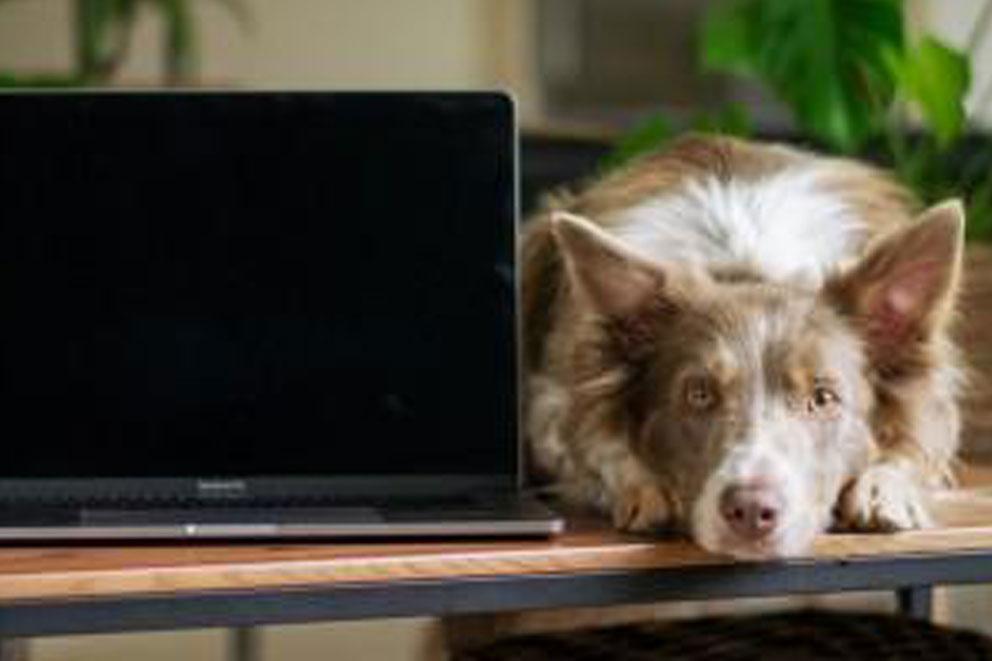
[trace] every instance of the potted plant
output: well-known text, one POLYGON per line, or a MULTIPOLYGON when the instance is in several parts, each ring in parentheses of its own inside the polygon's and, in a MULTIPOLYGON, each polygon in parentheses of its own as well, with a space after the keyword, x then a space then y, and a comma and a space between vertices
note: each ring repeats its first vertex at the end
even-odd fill
MULTIPOLYGON (((0 86, 15 87, 68 87, 102 85, 108 83, 127 57, 136 20, 142 10, 149 9, 158 14, 164 34, 162 59, 166 85, 185 85, 195 80, 199 62, 194 8, 198 0, 72 0, 74 16, 73 23, 76 69, 70 73, 27 75, 0 72, 0 86)), ((225 6, 244 26, 249 23, 249 14, 243 0, 213 0, 225 6)))

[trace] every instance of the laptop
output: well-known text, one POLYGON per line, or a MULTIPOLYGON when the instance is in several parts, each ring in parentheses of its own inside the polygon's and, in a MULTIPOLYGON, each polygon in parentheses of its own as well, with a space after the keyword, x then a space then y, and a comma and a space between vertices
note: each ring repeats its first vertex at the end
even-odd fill
POLYGON ((550 535, 562 529, 561 518, 521 494, 516 295, 516 133, 511 100, 498 93, 112 92, 25 92, 0 95, 0 287, 3 450, 0 456, 0 540, 550 535))

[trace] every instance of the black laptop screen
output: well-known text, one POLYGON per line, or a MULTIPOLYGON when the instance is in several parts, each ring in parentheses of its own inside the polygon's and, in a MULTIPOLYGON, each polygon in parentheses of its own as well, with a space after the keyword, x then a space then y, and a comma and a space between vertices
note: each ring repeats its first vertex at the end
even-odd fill
POLYGON ((3 448, 0 477, 332 476, 514 473, 516 465, 514 316, 514 153, 512 109, 501 95, 267 94, 25 94, 0 97, 0 287, 3 448))

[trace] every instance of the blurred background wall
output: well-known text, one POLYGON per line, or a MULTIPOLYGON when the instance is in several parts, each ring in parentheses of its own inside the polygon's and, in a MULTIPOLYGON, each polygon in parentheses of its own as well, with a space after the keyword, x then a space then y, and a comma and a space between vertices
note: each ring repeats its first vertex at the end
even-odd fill
MULTIPOLYGON (((698 0, 285 0, 241 0, 242 14, 232 13, 222 1, 196 0, 193 4, 199 56, 197 84, 210 87, 332 89, 446 89, 507 88, 515 94, 523 126, 534 133, 608 136, 661 106, 676 115, 734 98, 749 104, 761 129, 782 132, 786 115, 776 103, 748 85, 716 78, 704 81, 693 72, 695 22, 706 3, 698 0)), ((431 619, 268 628, 265 632, 264 657, 275 659, 434 659, 442 655, 437 627, 431 619)), ((35 73, 70 71, 75 64, 71 3, 67 0, 0 0, 0 71, 35 73)), ((86 661, 110 658, 175 659, 223 659, 226 639, 223 631, 181 633, 44 639, 32 644, 33 657, 47 661, 86 661)), ((117 86, 157 86, 163 77, 161 16, 146 9, 139 16, 125 59, 111 82, 117 86)), ((908 3, 911 26, 931 30, 956 46, 966 45, 984 0, 913 0, 908 3)), ((986 588, 967 588, 942 593, 939 616, 956 624, 992 629, 992 601, 986 588)), ((992 38, 973 57, 973 84, 968 103, 981 123, 992 128, 992 38)), ((881 594, 867 601, 877 607, 890 608, 890 596, 881 594)), ((701 612, 708 607, 699 605, 681 612, 701 612)))
MULTIPOLYGON (((245 11, 233 15, 224 2, 197 0, 194 5, 200 55, 200 85, 229 87, 374 89, 391 88, 508 88, 516 94, 523 123, 529 127, 610 128, 661 106, 677 112, 727 98, 740 98, 755 105, 758 122, 774 128, 783 117, 772 102, 748 88, 714 79, 705 82, 694 71, 695 23, 708 3, 701 0, 370 0, 239 0, 245 11)), ((70 71, 74 62, 71 3, 66 0, 3 0, 0 4, 0 70, 31 72, 70 71)), ((984 0, 909 0, 912 26, 934 32, 953 46, 965 46, 984 0)), ((114 81, 123 85, 156 85, 162 78, 160 17, 147 8, 140 15, 128 54, 114 81)), ((970 105, 985 101, 977 113, 986 125, 992 125, 992 38, 973 57, 974 71, 970 105)))

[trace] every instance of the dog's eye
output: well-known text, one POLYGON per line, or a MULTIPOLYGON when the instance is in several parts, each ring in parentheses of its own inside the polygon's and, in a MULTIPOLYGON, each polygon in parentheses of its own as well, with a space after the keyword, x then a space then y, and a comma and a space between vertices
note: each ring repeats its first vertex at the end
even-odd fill
POLYGON ((687 381, 685 387, 685 400, 689 407, 695 410, 702 411, 708 410, 714 407, 717 402, 717 395, 712 385, 708 380, 701 378, 692 378, 687 381))
POLYGON ((807 408, 809 413, 825 413, 833 410, 840 402, 840 398, 834 390, 826 386, 820 385, 816 386, 808 399, 807 408))

